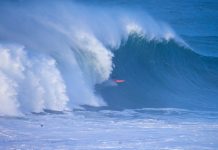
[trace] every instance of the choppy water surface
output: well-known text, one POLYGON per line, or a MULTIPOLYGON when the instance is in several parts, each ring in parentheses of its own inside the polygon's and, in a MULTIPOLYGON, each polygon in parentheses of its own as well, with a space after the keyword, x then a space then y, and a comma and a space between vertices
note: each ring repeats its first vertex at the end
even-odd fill
POLYGON ((112 111, 105 110, 101 111, 75 111, 73 115, 71 112, 60 114, 52 114, 48 113, 44 114, 34 114, 19 118, 0 118, 1 122, 0 129, 0 148, 3 149, 85 149, 89 150, 92 149, 141 149, 170 149, 181 150, 185 149, 190 150, 196 149, 209 150, 213 150, 217 148, 218 144, 217 140, 218 132, 218 114, 214 112, 201 112, 172 109, 140 109, 138 110, 112 111))

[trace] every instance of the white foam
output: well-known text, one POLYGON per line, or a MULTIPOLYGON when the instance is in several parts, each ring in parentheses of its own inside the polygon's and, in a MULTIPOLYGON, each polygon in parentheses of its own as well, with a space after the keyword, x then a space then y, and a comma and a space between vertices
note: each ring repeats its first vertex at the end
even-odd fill
POLYGON ((0 103, 1 103, 0 108, 0 115, 7 115, 16 116, 20 114, 19 110, 18 109, 19 105, 16 98, 17 94, 16 88, 17 88, 17 83, 7 77, 5 74, 0 71, 0 103))
POLYGON ((86 33, 82 33, 80 32, 76 34, 77 36, 77 43, 80 55, 80 59, 84 59, 80 62, 83 68, 84 72, 89 80, 87 81, 92 81, 91 85, 92 84, 100 83, 108 79, 112 71, 112 59, 113 55, 109 50, 105 48, 103 44, 99 41, 92 35, 86 33))
MULTIPOLYGON (((114 66, 112 61, 113 55, 113 50, 118 48, 122 42, 125 42, 130 34, 136 33, 141 35, 149 40, 155 40, 177 38, 176 34, 173 31, 168 25, 156 21, 146 13, 138 12, 132 12, 114 7, 115 8, 101 8, 93 6, 87 6, 68 1, 63 2, 57 1, 52 2, 30 3, 25 3, 19 7, 13 3, 9 2, 5 5, 0 6, 0 16, 1 20, 0 31, 0 39, 11 43, 10 46, 2 46, 0 49, 0 67, 2 83, 5 87, 0 90, 9 92, 4 101, 11 101, 13 107, 16 111, 25 112, 33 111, 40 112, 46 109, 51 109, 60 111, 69 108, 74 108, 83 105, 102 106, 107 104, 95 91, 95 85, 108 80, 113 70, 114 66), (18 43, 26 47, 14 45, 14 43, 18 43), (34 4, 34 7, 28 7, 34 4)), ((0 111, 4 113, 3 108, 0 107, 0 111)))
POLYGON ((65 109, 67 101, 69 100, 66 94, 66 88, 63 80, 60 73, 55 64, 55 60, 47 56, 48 57, 42 56, 44 57, 37 56, 37 55, 30 59, 26 54, 22 47, 10 46, 0 46, 0 57, 1 61, 0 66, 0 76, 1 86, 0 91, 1 95, 0 99, 2 106, 1 104, 0 110, 1 114, 12 115, 19 114, 19 112, 27 112, 25 111, 40 112, 44 109, 49 109, 56 110, 60 111, 65 109))

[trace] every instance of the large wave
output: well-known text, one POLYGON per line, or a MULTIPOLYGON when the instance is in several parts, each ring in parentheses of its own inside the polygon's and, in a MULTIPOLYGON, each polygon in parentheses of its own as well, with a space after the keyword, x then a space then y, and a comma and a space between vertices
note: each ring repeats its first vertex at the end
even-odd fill
POLYGON ((149 41, 143 37, 138 36, 137 33, 129 36, 128 40, 115 51, 113 61, 116 67, 114 69, 111 76, 114 78, 121 78, 127 82, 121 83, 114 87, 101 85, 96 87, 111 107, 117 109, 134 108, 157 107, 159 108, 168 107, 192 109, 205 109, 215 110, 217 109, 218 69, 218 59, 214 57, 208 57, 197 54, 189 47, 178 44, 174 39, 167 41, 163 39, 162 41, 154 41, 156 40, 149 41))
POLYGON ((45 2, 29 1, 2 1, 0 7, 0 42, 0 80, 1 84, 0 91, 0 114, 5 115, 17 115, 29 112, 41 112, 47 109, 59 111, 76 108, 86 105, 98 107, 107 105, 112 108, 158 107, 181 107, 196 106, 199 108, 217 108, 215 100, 217 85, 217 74, 216 59, 202 57, 194 53, 182 39, 178 37, 170 27, 165 23, 156 21, 146 13, 142 11, 134 11, 115 7, 111 8, 103 7, 99 8, 95 6, 87 6, 70 1, 49 1, 45 2), (111 86, 105 86, 105 83, 115 78, 121 78, 127 80, 123 85, 111 86))

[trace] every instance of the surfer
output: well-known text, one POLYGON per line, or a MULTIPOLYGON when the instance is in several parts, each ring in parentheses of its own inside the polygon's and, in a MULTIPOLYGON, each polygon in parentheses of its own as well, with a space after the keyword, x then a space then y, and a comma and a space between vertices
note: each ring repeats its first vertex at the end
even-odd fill
POLYGON ((122 79, 116 79, 116 77, 114 76, 112 76, 112 81, 116 83, 122 83, 126 81, 122 79))
POLYGON ((119 79, 114 79, 113 81, 117 83, 121 83, 125 82, 125 80, 119 79))

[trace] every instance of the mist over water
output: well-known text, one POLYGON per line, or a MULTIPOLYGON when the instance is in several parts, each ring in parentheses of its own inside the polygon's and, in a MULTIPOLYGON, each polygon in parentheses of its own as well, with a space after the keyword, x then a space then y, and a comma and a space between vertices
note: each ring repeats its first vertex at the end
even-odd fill
MULTIPOLYGON (((1 4, 1 22, 0 27, 1 55, 1 75, 2 80, 1 93, 6 93, 6 97, 2 95, 1 101, 5 104, 0 110, 2 115, 14 115, 27 112, 41 112, 45 109, 48 109, 60 111, 80 107, 81 105, 100 106, 106 106, 108 102, 104 100, 101 93, 96 92, 95 85, 100 84, 110 79, 112 73, 115 68, 122 68, 123 64, 116 65, 113 61, 114 55, 119 48, 126 43, 132 34, 144 39, 148 42, 157 41, 157 43, 170 40, 174 40, 179 45, 188 46, 174 32, 169 26, 162 22, 156 21, 145 12, 141 11, 129 12, 128 9, 122 9, 115 7, 111 9, 107 8, 80 4, 69 1, 62 2, 58 1, 48 1, 40 3, 36 1, 3 1, 1 4)), ((128 57, 132 57, 130 53, 128 57)), ((123 79, 123 76, 118 77, 123 79)))

